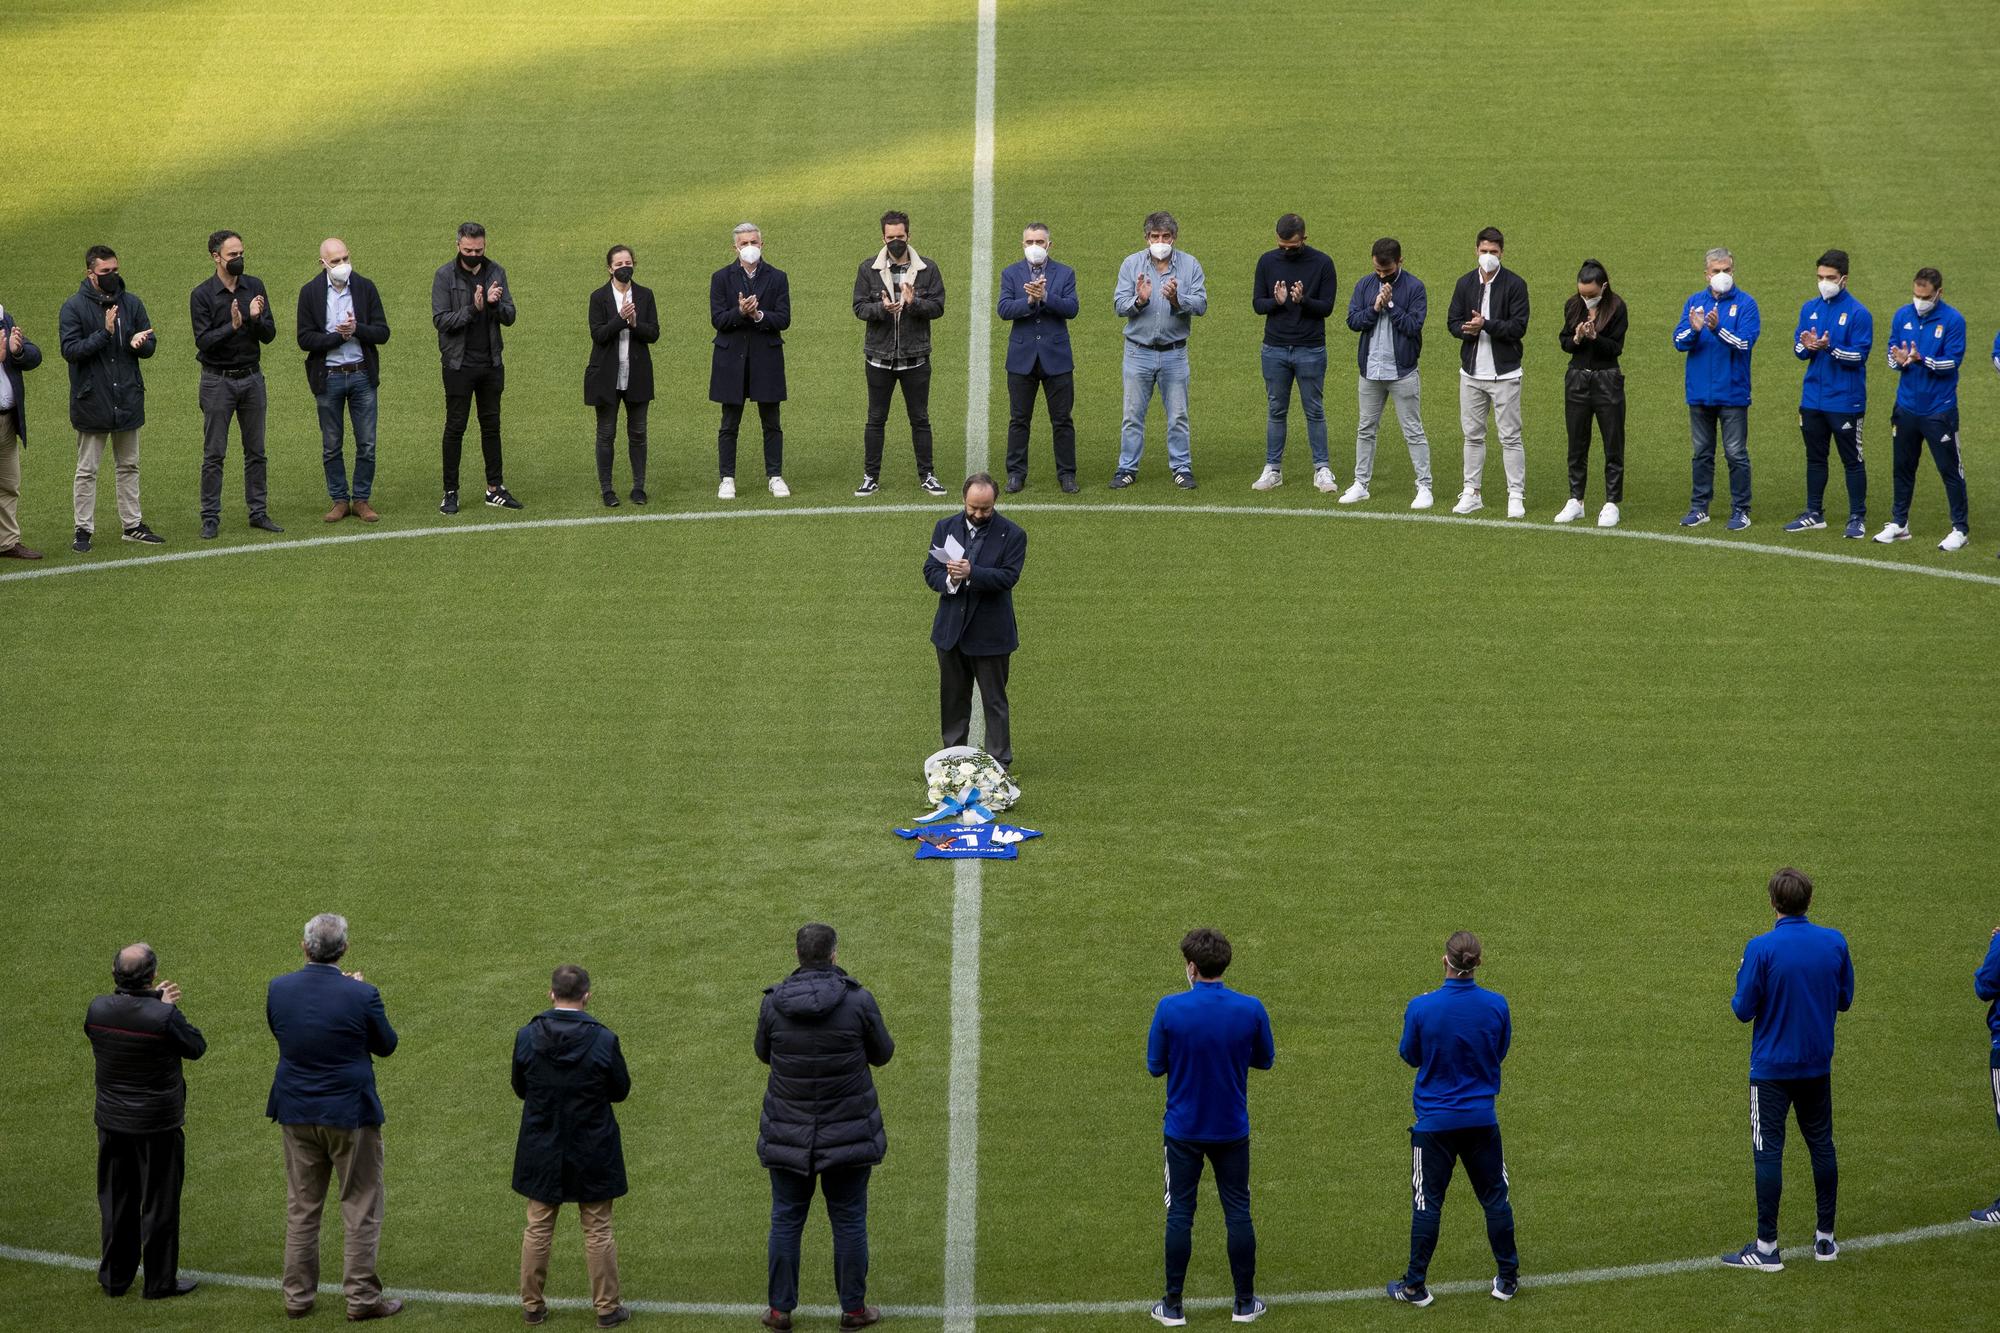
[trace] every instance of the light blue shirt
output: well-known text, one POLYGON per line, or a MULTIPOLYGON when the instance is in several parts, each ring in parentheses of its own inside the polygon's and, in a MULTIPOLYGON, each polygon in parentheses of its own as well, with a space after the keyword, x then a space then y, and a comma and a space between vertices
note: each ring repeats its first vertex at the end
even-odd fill
POLYGON ((1176 248, 1170 253, 1167 272, 1160 272, 1146 249, 1126 257, 1118 273, 1114 299, 1115 310, 1126 320, 1124 335, 1130 341, 1146 346, 1160 346, 1188 339, 1192 317, 1204 314, 1207 306, 1204 271, 1192 256, 1176 248), (1152 279, 1152 297, 1144 306, 1137 305, 1137 283, 1142 274, 1152 279), (1161 286, 1169 276, 1178 281, 1178 310, 1160 294, 1161 286))
MULTIPOLYGON (((336 287, 329 278, 325 328, 325 332, 335 332, 339 324, 355 312, 351 287, 336 287)), ((336 349, 326 354, 326 364, 329 369, 360 364, 365 359, 362 347, 357 338, 348 338, 336 349)))
POLYGON ((1393 325, 1386 312, 1375 324, 1369 343, 1366 378, 1372 381, 1394 381, 1400 378, 1395 355, 1393 325))

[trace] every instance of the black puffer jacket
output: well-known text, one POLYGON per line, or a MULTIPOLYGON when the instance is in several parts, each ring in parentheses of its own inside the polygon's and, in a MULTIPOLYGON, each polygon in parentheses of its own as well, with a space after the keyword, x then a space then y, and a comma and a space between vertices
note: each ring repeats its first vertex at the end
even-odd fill
POLYGON ((765 991, 755 1037, 755 1054, 771 1068, 760 1123, 758 1154, 763 1166, 815 1174, 828 1168, 876 1164, 886 1156, 886 1136, 870 1067, 888 1064, 895 1047, 873 995, 838 967, 824 963, 800 967, 779 984, 765 991))
POLYGON ((206 1051, 206 1040, 177 1007, 162 1000, 158 989, 128 990, 96 997, 89 1006, 84 1027, 94 1050, 96 1069, 95 1122, 100 1129, 127 1134, 158 1133, 178 1129, 184 1122, 186 1088, 181 1065, 183 1059, 199 1059, 206 1051))

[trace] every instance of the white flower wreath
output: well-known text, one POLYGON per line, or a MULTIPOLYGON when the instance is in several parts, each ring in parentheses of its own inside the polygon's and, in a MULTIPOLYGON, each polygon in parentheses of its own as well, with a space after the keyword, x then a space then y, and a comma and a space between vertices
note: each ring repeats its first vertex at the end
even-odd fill
POLYGON ((974 789, 979 792, 978 804, 996 814, 1013 806, 1020 798, 1020 790, 996 759, 982 750, 967 745, 942 749, 924 761, 926 798, 935 809, 949 800, 964 800, 974 789))

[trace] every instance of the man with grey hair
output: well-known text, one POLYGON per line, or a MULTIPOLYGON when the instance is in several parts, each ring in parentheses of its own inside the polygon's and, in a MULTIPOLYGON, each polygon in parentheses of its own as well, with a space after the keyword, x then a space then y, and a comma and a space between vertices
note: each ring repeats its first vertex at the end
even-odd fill
POLYGON ((379 991, 357 971, 343 972, 338 965, 348 948, 348 923, 339 914, 321 913, 306 923, 302 945, 307 964, 270 982, 266 1018, 280 1049, 266 1114, 283 1127, 288 1200, 283 1289, 287 1316, 300 1319, 312 1311, 319 1284, 319 1223, 331 1175, 338 1172, 344 1241, 344 1284, 348 1320, 384 1318, 400 1312, 402 1300, 385 1299, 375 1270, 384 1202, 382 1127, 385 1117, 375 1086, 371 1057, 392 1055, 399 1039, 387 1019, 379 991))
POLYGON ((113 963, 114 994, 96 996, 86 1013, 85 1032, 93 1047, 96 1075, 95 1119, 99 1144, 97 1175, 101 1226, 100 1286, 112 1298, 128 1290, 143 1259, 145 1299, 160 1299, 189 1294, 198 1283, 177 1278, 178 1232, 185 1157, 184 1131, 186 1088, 181 1061, 203 1056, 206 1041, 179 1009, 180 988, 172 981, 158 981, 155 950, 141 941, 119 951, 113 963))
POLYGON ((710 400, 722 406, 718 437, 719 499, 734 499, 738 431, 746 402, 756 402, 762 427, 764 464, 770 495, 786 499, 791 493, 782 475, 783 439, 780 411, 787 394, 782 335, 790 323, 788 275, 764 260, 760 228, 747 220, 733 228, 734 260, 712 274, 710 296, 711 319, 717 335, 713 341, 710 400))
POLYGON ((1120 456, 1109 487, 1120 490, 1133 484, 1143 452, 1146 420, 1154 387, 1158 387, 1166 418, 1168 463, 1177 487, 1195 489, 1187 406, 1190 372, 1187 348, 1192 318, 1206 312, 1205 277, 1200 263, 1177 246, 1178 223, 1170 212, 1151 213, 1142 224, 1147 246, 1127 257, 1119 268, 1113 307, 1124 320, 1123 403, 1120 456))
POLYGON ((1748 409, 1751 401, 1751 356, 1760 331, 1759 307, 1753 297, 1735 287, 1732 252, 1720 246, 1705 253, 1706 286, 1689 297, 1673 335, 1674 348, 1685 355, 1685 392, 1691 420, 1692 482, 1690 509, 1680 522, 1684 528, 1707 524, 1714 490, 1715 456, 1718 432, 1728 467, 1732 511, 1726 527, 1733 532, 1751 527, 1751 468, 1747 444, 1748 409))

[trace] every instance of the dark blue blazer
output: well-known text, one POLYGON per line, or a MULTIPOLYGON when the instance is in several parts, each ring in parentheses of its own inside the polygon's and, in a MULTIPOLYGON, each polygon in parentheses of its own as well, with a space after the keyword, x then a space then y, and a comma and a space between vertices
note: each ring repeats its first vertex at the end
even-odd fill
POLYGON ((267 1116, 280 1124, 309 1124, 343 1128, 381 1125, 386 1118, 376 1091, 371 1056, 389 1057, 397 1047, 398 1036, 387 1020, 380 994, 374 985, 344 977, 336 965, 313 963, 271 980, 267 996, 267 1022, 279 1046, 279 1058, 267 1105, 267 1116))
MULTIPOLYGON (((36 369, 42 361, 42 353, 36 345, 24 337, 22 349, 18 356, 10 353, 0 371, 4 371, 12 388, 13 400, 12 414, 14 430, 25 447, 26 442, 25 403, 22 371, 36 369)), ((15 327, 13 317, 0 314, 0 339, 7 339, 15 327)))
MULTIPOLYGON (((938 649, 956 649, 973 656, 1005 655, 1017 650, 1019 643, 1011 593, 1024 568, 1027 545, 1026 531, 1003 515, 995 513, 974 559, 969 580, 956 594, 947 593, 947 577, 943 563, 927 554, 924 569, 925 582, 939 594, 939 605, 933 622, 932 641, 938 649)), ((941 547, 949 534, 968 546, 968 522, 962 512, 940 520, 934 528, 931 547, 941 547)))
POLYGON ((782 335, 790 323, 788 276, 767 262, 760 264, 754 281, 736 261, 712 273, 710 297, 711 321, 716 331, 712 354, 710 401, 724 404, 785 401, 787 392, 782 335), (755 294, 765 319, 756 321, 742 317, 737 302, 740 295, 755 294))
POLYGON ((997 311, 1000 318, 1012 321, 1005 366, 1009 374, 1033 374, 1038 361, 1045 376, 1072 373, 1073 365, 1067 322, 1080 311, 1074 269, 1051 259, 1044 266, 1049 285, 1046 301, 1032 302, 1022 293, 1031 276, 1031 268, 1025 259, 1003 268, 997 311))

